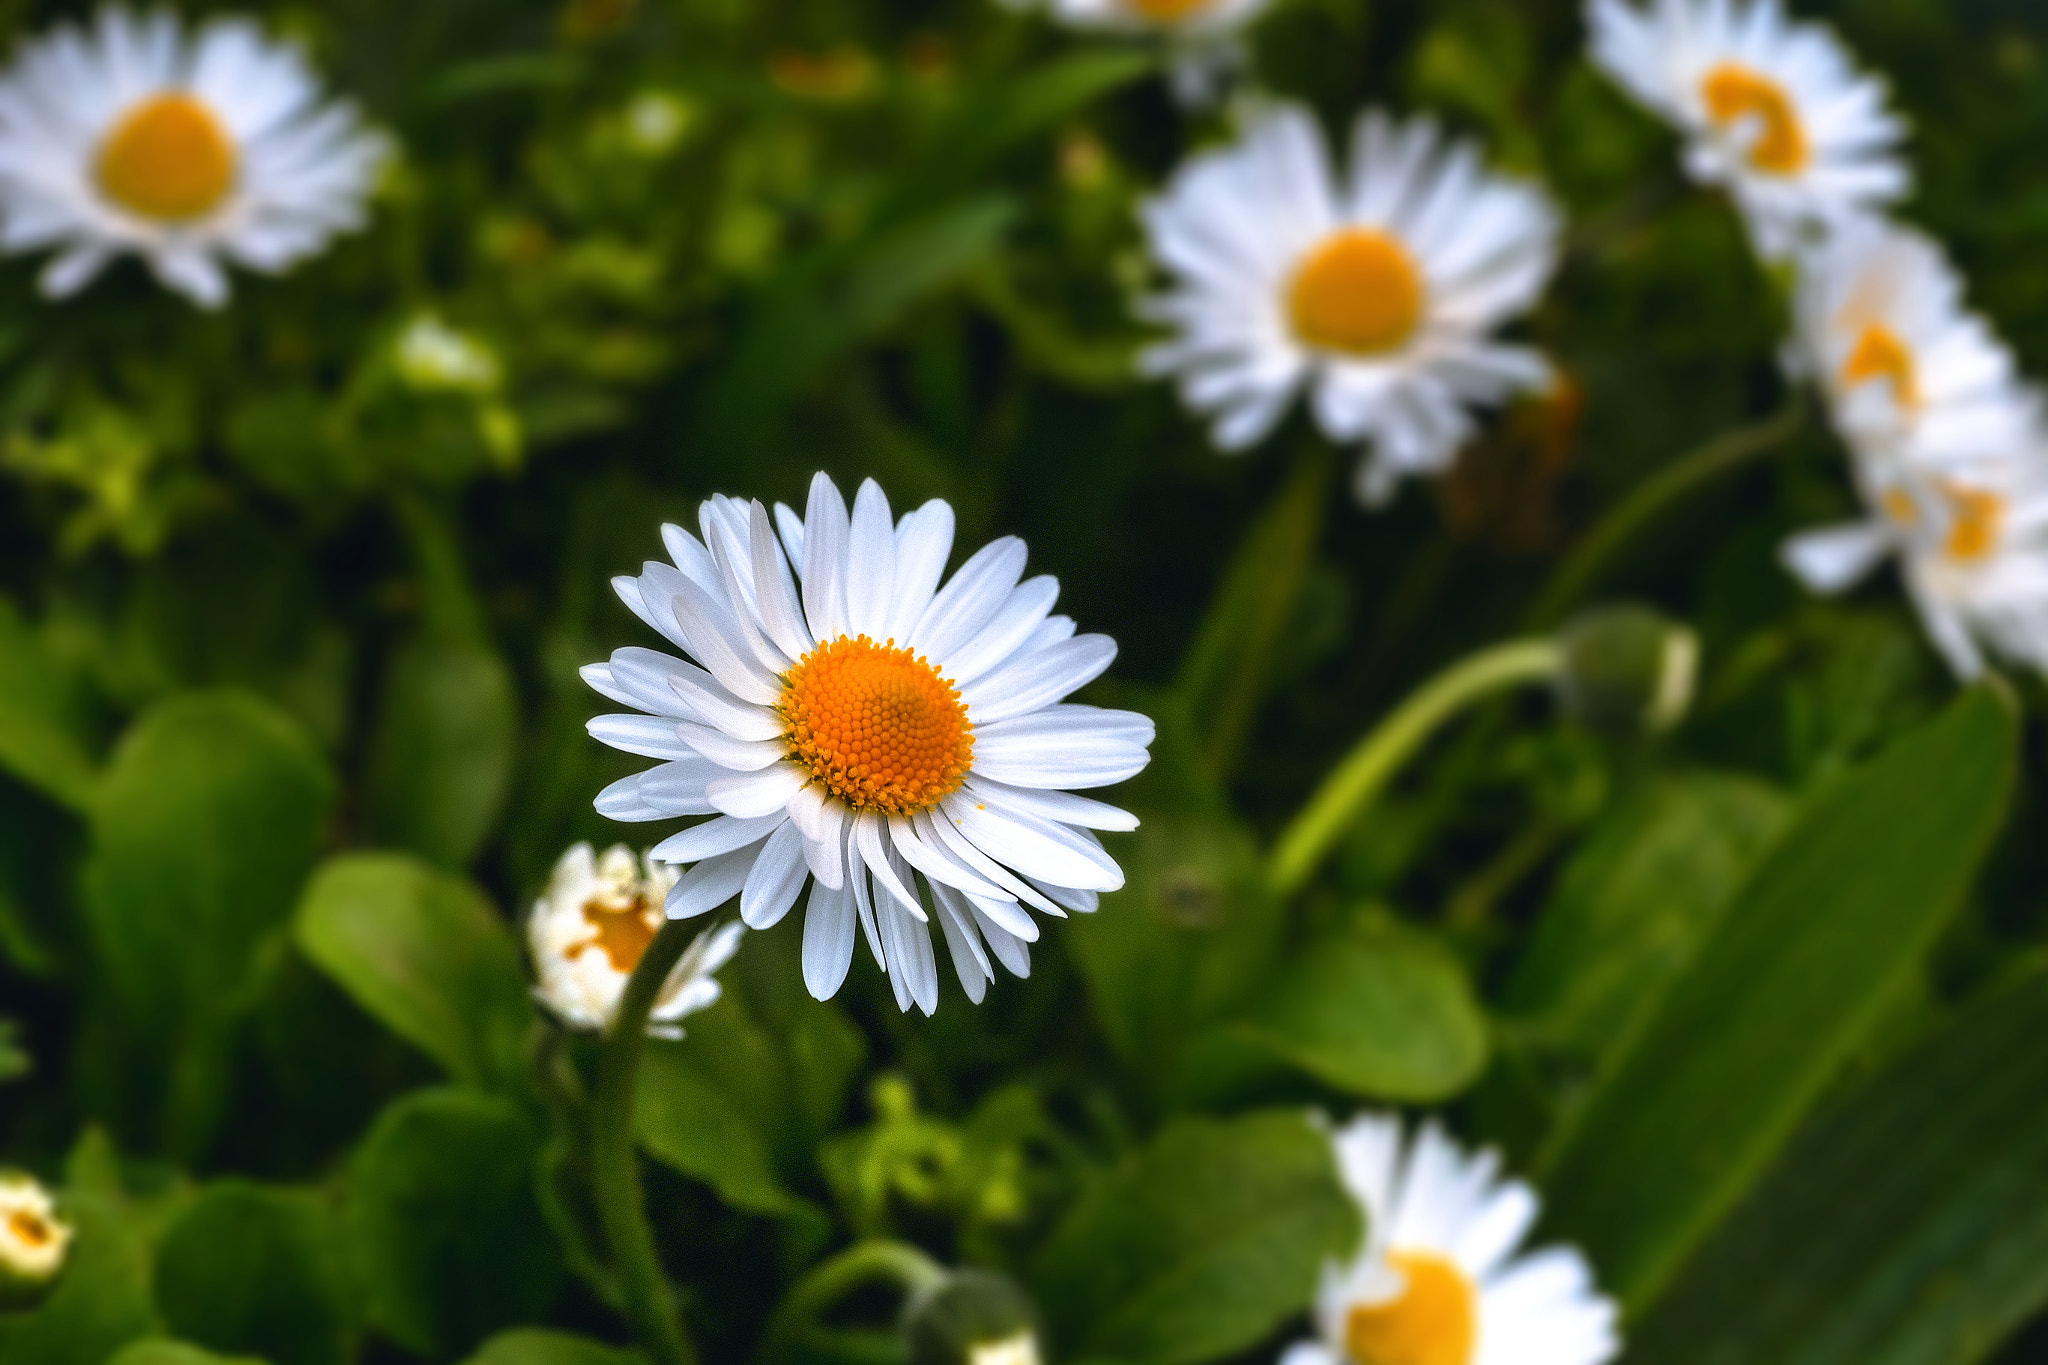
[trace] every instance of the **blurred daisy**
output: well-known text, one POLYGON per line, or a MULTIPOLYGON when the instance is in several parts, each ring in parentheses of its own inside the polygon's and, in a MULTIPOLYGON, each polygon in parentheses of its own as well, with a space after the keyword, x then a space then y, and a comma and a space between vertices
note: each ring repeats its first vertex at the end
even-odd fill
POLYGON ((66 26, 27 45, 0 79, 0 246, 12 252, 59 248, 40 278, 45 294, 60 298, 82 288, 112 257, 129 252, 145 259, 163 284, 210 308, 229 295, 221 258, 272 273, 319 249, 334 233, 355 228, 387 146, 343 103, 320 103, 318 84, 298 51, 267 42, 247 19, 215 19, 188 36, 168 12, 140 18, 109 7, 89 32, 66 26))
MULTIPOLYGON (((575 844, 558 860, 547 889, 528 919, 528 937, 538 979, 535 995, 566 1024, 581 1029, 605 1029, 614 1016, 628 978, 663 923, 662 901, 678 879, 678 869, 649 860, 642 866, 626 846, 617 844, 598 857, 588 842, 575 844)), ((722 990, 713 974, 735 955, 745 926, 735 921, 698 935, 669 974, 650 1013, 649 1034, 672 1038, 683 1036, 678 1021, 717 1002, 722 990)))
POLYGON ((1958 675, 1967 680, 1983 672, 1986 649, 2048 673, 2048 443, 2037 433, 2003 457, 1936 469, 1904 461, 1857 461, 1857 483, 1872 513, 1866 520, 1807 532, 1788 540, 1782 555, 1789 569, 1815 592, 1834 593, 1852 586, 1893 555, 1930 637, 1958 675))
POLYGON ((1861 457, 1941 463, 1999 455, 2027 444, 2038 419, 2038 397, 2018 381, 2012 357, 1980 317, 1963 310, 1961 282, 1936 245, 1921 234, 1873 219, 1848 219, 1802 260, 1796 310, 1798 359, 1821 386, 1841 435, 1861 457))
POLYGON ((1737 202, 1760 254, 1773 261, 1786 257, 1812 229, 1901 198, 1909 186, 1908 170, 1894 153, 1905 129, 1886 108, 1883 82, 1857 73, 1840 41, 1824 26, 1790 21, 1780 0, 1652 0, 1647 11, 1620 0, 1589 0, 1592 59, 1642 104, 1676 126, 1687 139, 1686 167, 1696 181, 1725 187, 1737 202))
POLYGON ((1154 257, 1175 277, 1175 289, 1145 301, 1146 315, 1177 333, 1142 357, 1148 373, 1177 376, 1188 406, 1216 416, 1213 438, 1227 452, 1247 448, 1272 431, 1298 390, 1308 386, 1321 429, 1334 440, 1366 442, 1371 451, 1359 472, 1358 491, 1369 502, 1384 501, 1404 474, 1441 472, 1475 430, 1468 408, 1548 385, 1551 369, 1536 351, 1491 340, 1492 331, 1536 301, 1555 264, 1558 215, 1538 189, 1485 173, 1471 144, 1444 140, 1428 119, 1400 125, 1375 112, 1360 119, 1344 184, 1333 177, 1322 135, 1308 111, 1284 105, 1257 118, 1237 145, 1193 158, 1143 213, 1154 257))
POLYGON ((1245 59, 1239 34, 1266 8, 1270 0, 1047 0, 1055 19, 1076 29, 1154 36, 1164 41, 1171 57, 1170 75, 1173 91, 1182 104, 1198 105, 1210 102, 1245 59))
POLYGON ((64 1265, 73 1229, 57 1217, 51 1196, 39 1182, 24 1174, 0 1172, 0 1311, 46 1287, 58 1274, 64 1265))
POLYGON ((1326 1264, 1314 1309, 1320 1340, 1294 1345, 1281 1365, 1598 1365, 1617 1354, 1616 1309, 1596 1292, 1588 1266, 1576 1251, 1558 1246, 1520 1255, 1516 1250, 1539 1211, 1536 1195, 1521 1182, 1499 1179, 1496 1154, 1465 1155, 1431 1122, 1410 1142, 1397 1118, 1366 1115, 1333 1135, 1340 1175, 1369 1222, 1366 1245, 1350 1264, 1326 1264))
POLYGON ((843 983, 858 926, 904 1008, 936 1009, 937 979, 928 925, 935 916, 967 995, 979 1002, 997 962, 1023 977, 1038 930, 1026 907, 1053 915, 1096 909, 1098 893, 1122 887, 1124 874, 1090 831, 1134 829, 1130 814, 1064 790, 1116 784, 1144 768, 1154 727, 1144 716, 1060 701, 1108 667, 1116 647, 1105 635, 1075 635, 1072 619, 1051 614, 1058 583, 1046 575, 1023 580, 1024 543, 1005 537, 979 550, 941 587, 955 524, 950 506, 935 500, 897 520, 875 482, 862 484, 851 513, 830 478, 815 476, 805 515, 717 496, 700 507, 701 540, 676 525, 662 528, 673 561, 614 582, 625 604, 695 662, 643 649, 623 649, 583 674, 603 694, 647 714, 598 716, 589 730, 606 744, 666 761, 603 791, 597 809, 622 821, 715 815, 657 844, 650 858, 694 865, 666 896, 670 918, 703 914, 738 894, 744 923, 764 929, 784 916, 809 883, 802 956, 807 987, 822 1000, 843 983))

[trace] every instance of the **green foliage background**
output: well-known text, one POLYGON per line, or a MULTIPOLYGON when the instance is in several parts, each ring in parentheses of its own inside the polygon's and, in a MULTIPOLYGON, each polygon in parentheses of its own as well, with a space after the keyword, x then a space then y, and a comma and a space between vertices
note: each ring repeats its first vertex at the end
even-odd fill
MULTIPOLYGON (((601 703, 574 670, 645 634, 608 590, 714 490, 797 502, 812 470, 880 478, 898 507, 949 498, 966 544, 1018 532, 1078 620, 1123 646, 1096 698, 1158 717, 1154 767, 1117 796, 1146 822, 1111 845, 1132 879, 1094 918, 1050 926, 1026 980, 906 1018, 865 963, 831 1005, 802 993, 794 922, 746 940, 722 1003, 647 1057, 639 1119, 651 1218, 704 1359, 892 1360, 887 1303, 760 1345, 788 1287, 850 1240, 890 1236, 1013 1275, 1036 1295, 1057 1360, 1144 1365, 1271 1359, 1301 1328, 1317 1265, 1358 1235, 1304 1109, 1430 1104, 1545 1187, 1545 1235, 1581 1243, 1627 1311, 1632 1361, 2021 1362, 2048 1341, 2048 1051, 2039 683, 1958 693, 1890 580, 1830 604, 1805 598, 1773 559, 1783 534, 1850 510, 1842 455, 1814 417, 1785 449, 1695 493, 1612 563, 1600 591, 1654 602, 1700 630, 1707 659, 1696 714, 1659 744, 1596 740, 1534 697, 1484 708, 1430 749, 1295 905, 1266 893, 1261 852, 1346 745, 1436 668, 1528 627, 1544 579, 1607 507, 1691 445, 1782 408, 1783 298, 1752 262, 1728 205, 1682 181, 1671 142, 1586 65, 1577 6, 1560 0, 1281 0, 1252 36, 1257 78, 1342 125, 1365 102, 1434 112, 1550 186, 1571 215, 1566 264, 1528 330, 1571 376, 1569 397, 1504 413, 1449 477, 1367 515, 1299 419, 1249 459, 1219 459, 1167 390, 1133 378, 1129 299, 1146 274, 1133 206, 1223 120, 1176 109, 1149 48, 1081 39, 981 0, 334 0, 264 8, 404 149, 367 230, 279 281, 239 277, 231 307, 202 314, 125 264, 71 303, 40 301, 29 262, 0 273, 0 1156, 55 1183, 80 1234, 67 1276, 40 1311, 0 1317, 0 1360, 42 1365, 463 1361, 487 1365, 619 1365, 627 1335, 591 1225, 582 1136, 592 1048, 545 1026, 528 998, 515 923, 568 843, 644 836, 596 817, 591 795, 636 764, 584 735, 601 703), (501 384, 426 394, 402 382, 392 339, 428 311, 497 350, 501 384)), ((2048 367, 2048 19, 2023 0, 1843 0, 1824 15, 1896 88, 1921 186, 1906 214, 1948 243, 1982 307, 2037 373, 2048 367)), ((0 4, 10 39, 74 8, 0 4)))

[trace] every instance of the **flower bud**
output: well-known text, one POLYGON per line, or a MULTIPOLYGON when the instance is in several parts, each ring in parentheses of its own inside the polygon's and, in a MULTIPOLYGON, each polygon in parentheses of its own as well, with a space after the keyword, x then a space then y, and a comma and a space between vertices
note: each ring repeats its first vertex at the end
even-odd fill
POLYGON ((1036 1310, 1025 1292, 1007 1277, 983 1270, 965 1269, 951 1273, 941 1285, 913 1298, 905 1319, 910 1365, 1042 1365, 1036 1310))
POLYGON ((1610 734, 1646 734, 1668 730, 1682 719, 1691 703, 1699 656, 1697 636, 1689 628, 1639 605, 1593 609, 1568 622, 1557 637, 1563 656, 1558 682, 1559 697, 1567 712, 1590 729, 1610 734))
POLYGON ((0 1172, 0 1312, 32 1307, 46 1295, 63 1270, 73 1229, 56 1217, 51 1196, 38 1181, 20 1173, 0 1172))

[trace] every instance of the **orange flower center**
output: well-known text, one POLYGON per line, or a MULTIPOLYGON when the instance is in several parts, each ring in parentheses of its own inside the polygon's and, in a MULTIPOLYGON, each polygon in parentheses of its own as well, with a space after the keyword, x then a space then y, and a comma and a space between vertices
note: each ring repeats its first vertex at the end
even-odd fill
POLYGON ((1353 1307, 1346 1318, 1345 1348, 1354 1365, 1468 1365, 1473 1360, 1477 1325, 1475 1289, 1462 1271, 1446 1259, 1427 1253, 1391 1252, 1387 1260, 1406 1280, 1401 1296, 1387 1302, 1353 1307))
POLYGON ((1158 24, 1174 24, 1186 19, 1210 7, 1214 0, 1128 0, 1129 6, 1145 19, 1158 24))
POLYGON ((790 753, 832 795, 856 808, 899 814, 930 808, 960 785, 972 762, 973 730, 957 688, 926 658, 864 636, 853 639, 842 636, 815 648, 786 673, 780 709, 790 753))
POLYGON ((651 905, 645 894, 636 894, 622 904, 604 897, 593 898, 582 906, 583 919, 596 931, 596 938, 573 945, 565 954, 571 961, 593 946, 606 954, 614 971, 630 974, 655 936, 663 917, 658 906, 651 905))
POLYGON ((112 200, 141 216, 169 223, 201 217, 219 204, 234 183, 237 158, 232 139, 213 114, 202 104, 184 93, 167 93, 145 100, 125 114, 100 145, 96 167, 99 186, 112 200))
POLYGON ((1780 85, 1765 76, 1734 63, 1721 63, 1707 73, 1700 88, 1710 117, 1720 126, 1750 120, 1759 130, 1748 154, 1752 166, 1757 170, 1780 175, 1796 174, 1808 163, 1810 152, 1794 103, 1780 85))
POLYGON ((9 1216, 7 1226, 15 1237, 30 1248, 42 1248, 54 1239, 54 1233, 47 1221, 27 1210, 17 1210, 9 1216))
POLYGON ((1306 345, 1360 357, 1379 356, 1398 349, 1413 335, 1422 318, 1425 288, 1420 271, 1404 246, 1388 234, 1366 229, 1342 229, 1311 250, 1294 273, 1285 301, 1295 335, 1306 345))
POLYGON ((2006 501, 1997 493, 1950 484, 1943 488, 1953 517, 1942 549, 1950 558, 1967 563, 1974 563, 1990 555, 1998 545, 2006 511, 2006 501))
POLYGON ((1895 399, 1902 405, 1912 407, 1919 404, 1915 362, 1912 352, 1896 334, 1881 324, 1870 324, 1865 328, 1841 369, 1840 379, 1845 388, 1875 379, 1888 380, 1892 386, 1895 399))

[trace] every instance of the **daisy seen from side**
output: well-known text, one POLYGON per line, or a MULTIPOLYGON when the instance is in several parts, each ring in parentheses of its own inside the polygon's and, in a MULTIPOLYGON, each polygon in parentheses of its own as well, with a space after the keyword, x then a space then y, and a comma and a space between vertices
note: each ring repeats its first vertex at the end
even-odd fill
POLYGON ((1598 1293, 1589 1268, 1577 1251, 1563 1247, 1518 1251, 1539 1209, 1536 1195, 1525 1183, 1501 1178, 1495 1153, 1464 1153, 1432 1121, 1411 1137, 1396 1117, 1368 1114, 1332 1134, 1340 1177, 1368 1220, 1366 1243, 1353 1260, 1325 1265, 1315 1305, 1317 1340, 1295 1344, 1282 1358, 1282 1365, 1600 1365, 1619 1353, 1616 1307, 1598 1293))
POLYGON ((1905 127, 1887 108, 1887 91, 1881 80, 1858 71, 1840 40, 1826 26, 1791 20, 1780 0, 1650 0, 1647 9, 1627 0, 1588 0, 1591 59, 1638 102, 1676 128, 1685 140, 1685 167, 1696 182, 1724 187, 1736 202, 1760 256, 1784 260, 1801 244, 1850 214, 1875 210, 1904 196, 1911 176, 1896 151, 1905 127))
POLYGON ((1154 38, 1164 43, 1170 60, 1169 74, 1175 97, 1186 106, 1209 104, 1246 59, 1241 39, 1244 30, 1259 18, 1271 0, 1048 0, 1049 11, 1058 22, 1078 30, 1154 38))
POLYGON ((26 44, 0 78, 0 248, 13 252, 56 249, 40 278, 44 294, 59 298, 78 291, 119 254, 139 255, 163 284, 205 307, 218 307, 230 293, 223 261, 272 274, 321 249, 332 236, 362 225, 366 198, 389 151, 386 139, 366 129, 351 105, 322 99, 319 82, 297 49, 270 41, 246 18, 215 18, 191 31, 166 11, 140 16, 110 6, 89 30, 66 25, 26 44))
MULTIPOLYGON (((615 845, 600 855, 586 841, 572 846, 555 865, 546 891, 530 912, 526 931, 537 978, 534 995, 565 1024, 576 1029, 598 1030, 610 1026, 628 979, 663 922, 663 901, 679 877, 676 868, 650 859, 640 861, 625 845, 615 845)), ((745 926, 732 922, 707 930, 694 939, 665 981, 650 1012, 648 1033, 660 1037, 682 1037, 681 1019, 714 1005, 722 991, 714 974, 736 955, 745 926)))
POLYGON ((1142 302, 1144 315, 1173 333, 1141 358, 1146 373, 1174 377, 1189 408, 1214 418, 1212 438, 1227 453, 1247 449, 1272 432, 1297 393, 1307 389, 1315 419, 1330 439, 1366 446, 1356 486, 1366 502, 1384 502, 1404 475, 1441 473, 1476 429, 1470 409, 1549 385, 1552 369, 1538 351, 1493 339, 1496 329, 1535 304, 1556 263, 1559 216, 1540 189, 1487 171, 1471 143, 1445 138, 1427 118, 1402 123, 1372 111, 1358 121, 1345 174, 1334 174, 1320 129, 1306 109, 1282 104, 1255 115, 1236 144, 1192 158, 1142 213, 1153 257, 1174 279, 1171 288, 1142 302))
POLYGON ((639 713, 596 717, 588 728, 601 741, 663 762, 604 790, 596 808, 617 820, 710 816, 654 846, 652 860, 691 865, 665 897, 669 918, 701 915, 738 895, 743 922, 759 930, 783 919, 808 885, 802 960, 807 989, 823 1000, 842 985, 859 934, 889 979, 900 1008, 936 1009, 938 982, 929 926, 935 918, 967 995, 979 1002, 998 964, 1023 977, 1038 930, 1032 915, 1090 911, 1125 879, 1093 831, 1134 829, 1130 814, 1074 792, 1124 781, 1145 767, 1154 726, 1145 716, 1062 700, 1108 668, 1116 646, 1052 612, 1059 585, 1050 576, 1024 577, 1025 544, 1009 536, 983 547, 942 583, 955 532, 952 508, 937 499, 897 519, 874 481, 864 482, 850 511, 830 478, 813 479, 805 513, 717 496, 701 504, 698 536, 676 525, 662 528, 671 559, 614 582, 626 605, 687 657, 630 647, 583 671, 594 688, 639 713))

